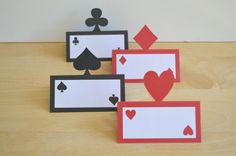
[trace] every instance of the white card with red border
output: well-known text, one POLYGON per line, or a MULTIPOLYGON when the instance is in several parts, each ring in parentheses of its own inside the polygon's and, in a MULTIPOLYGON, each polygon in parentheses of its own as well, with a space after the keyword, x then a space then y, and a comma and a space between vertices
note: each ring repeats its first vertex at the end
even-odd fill
POLYGON ((118 102, 118 143, 150 143, 154 142, 159 143, 192 142, 201 142, 200 114, 200 101, 171 101, 167 102, 118 102))
POLYGON ((112 68, 113 74, 124 74, 125 76, 125 82, 133 82, 138 83, 139 81, 141 84, 144 80, 144 75, 149 71, 153 71, 157 73, 158 75, 160 74, 167 69, 171 69, 173 73, 175 82, 180 82, 180 78, 179 55, 179 50, 177 49, 149 49, 149 48, 157 39, 157 38, 146 25, 140 31, 134 38, 135 41, 140 45, 142 49, 140 50, 120 50, 120 49, 112 51, 112 68))

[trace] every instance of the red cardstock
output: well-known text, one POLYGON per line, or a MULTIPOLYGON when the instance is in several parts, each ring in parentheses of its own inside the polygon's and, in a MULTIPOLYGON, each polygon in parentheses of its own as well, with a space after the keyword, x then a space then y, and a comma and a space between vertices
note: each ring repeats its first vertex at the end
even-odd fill
MULTIPOLYGON (((201 138, 200 109, 200 102, 198 101, 181 101, 151 102, 144 101, 142 102, 119 102, 117 111, 118 113, 118 142, 121 143, 184 143, 201 142, 201 138), (196 138, 127 138, 123 138, 123 117, 128 116, 129 120, 134 120, 134 119, 137 114, 134 110, 130 110, 126 111, 126 114, 123 114, 123 108, 125 108, 126 107, 139 108, 160 107, 180 107, 178 108, 185 107, 195 107, 195 116, 196 122, 195 120, 196 126, 196 138)), ((193 130, 188 126, 187 125, 183 132, 183 135, 191 135, 193 134, 193 130)))
POLYGON ((144 77, 144 83, 146 88, 154 99, 158 102, 162 101, 163 98, 168 94, 172 87, 174 83, 174 78, 173 73, 170 68, 166 71, 162 72, 162 73, 159 77, 156 72, 152 71, 147 72, 144 77))

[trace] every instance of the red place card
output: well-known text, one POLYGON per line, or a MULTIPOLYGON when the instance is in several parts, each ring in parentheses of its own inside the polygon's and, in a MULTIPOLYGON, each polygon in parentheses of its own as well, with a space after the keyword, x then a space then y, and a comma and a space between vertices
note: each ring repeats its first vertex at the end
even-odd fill
POLYGON ((185 142, 201 142, 200 114, 200 101, 170 101, 168 102, 118 102, 118 142, 123 143, 146 143, 157 142, 162 143, 185 142))
POLYGON ((137 42, 143 49, 141 50, 113 50, 112 57, 112 68, 113 74, 124 74, 125 76, 125 82, 143 82, 144 76, 148 71, 153 71, 157 73, 158 74, 160 74, 168 69, 171 69, 173 73, 175 82, 180 82, 179 51, 178 49, 147 49, 156 41, 157 37, 147 28, 149 27, 145 26, 143 28, 134 38, 137 42))

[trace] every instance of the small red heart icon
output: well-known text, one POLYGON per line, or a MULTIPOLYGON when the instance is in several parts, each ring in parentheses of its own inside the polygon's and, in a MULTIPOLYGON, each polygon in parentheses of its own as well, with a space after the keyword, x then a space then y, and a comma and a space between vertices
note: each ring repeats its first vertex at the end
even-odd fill
POLYGON ((136 113, 136 111, 134 110, 126 110, 126 114, 129 119, 132 120, 136 113))
POLYGON ((191 127, 188 125, 187 125, 183 131, 183 134, 186 135, 193 135, 193 131, 191 127))
POLYGON ((151 95, 155 100, 159 102, 168 94, 172 87, 174 82, 174 77, 173 73, 171 69, 169 69, 161 73, 160 77, 155 71, 150 71, 145 74, 144 79, 144 83, 146 88, 151 95))

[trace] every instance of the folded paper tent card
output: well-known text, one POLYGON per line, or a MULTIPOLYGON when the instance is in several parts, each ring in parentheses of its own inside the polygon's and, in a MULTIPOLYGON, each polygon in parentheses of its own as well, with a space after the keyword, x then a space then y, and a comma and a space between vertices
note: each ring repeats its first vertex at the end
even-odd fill
POLYGON ((115 49, 128 49, 128 31, 126 30, 105 31, 101 31, 100 28, 105 26, 108 24, 108 20, 106 18, 102 17, 102 13, 101 9, 97 8, 93 8, 91 12, 92 17, 87 19, 85 22, 87 26, 91 27, 95 27, 93 31, 85 31, 67 32, 66 35, 66 46, 67 52, 66 57, 67 55, 66 61, 71 62, 77 58, 84 50, 86 48, 87 48, 92 51, 95 56, 102 61, 111 61, 112 54, 112 50, 115 49))
POLYGON ((152 71, 147 72, 144 77, 144 84, 147 90, 151 95, 155 101, 151 102, 146 101, 118 102, 118 142, 123 143, 147 143, 160 142, 164 143, 179 142, 201 142, 200 114, 200 101, 162 101, 167 95, 172 88, 174 83, 174 76, 172 71, 169 69, 158 75, 156 72, 152 71))
POLYGON ((75 69, 84 71, 84 75, 54 75, 50 77, 50 95, 51 99, 50 104, 50 112, 59 112, 92 111, 115 111, 117 108, 117 102, 125 100, 125 94, 124 75, 91 75, 89 70, 96 70, 100 68, 101 64, 100 59, 97 58, 89 49, 85 48, 83 52, 74 60, 73 65, 75 69))
POLYGON ((137 143, 168 142, 201 142, 200 117, 200 105, 198 101, 182 101, 154 102, 142 102, 118 102, 118 142, 123 143, 137 143))
POLYGON ((139 50, 132 49, 126 50, 118 49, 120 50, 113 50, 112 55, 112 70, 113 74, 124 74, 125 76, 125 82, 143 82, 144 75, 149 71, 151 70, 157 72, 157 74, 161 74, 164 71, 169 68, 173 71, 175 82, 179 82, 180 80, 179 54, 179 50, 177 49, 149 49, 150 46, 155 42, 157 38, 146 25, 141 30, 134 38, 136 41, 143 49, 139 50))
POLYGON ((57 76, 51 76, 50 85, 51 83, 51 89, 50 93, 51 95, 51 99, 50 112, 65 112, 86 111, 115 111, 117 106, 117 101, 125 101, 124 79, 124 75, 77 75, 79 76, 73 75, 61 75, 57 76))

